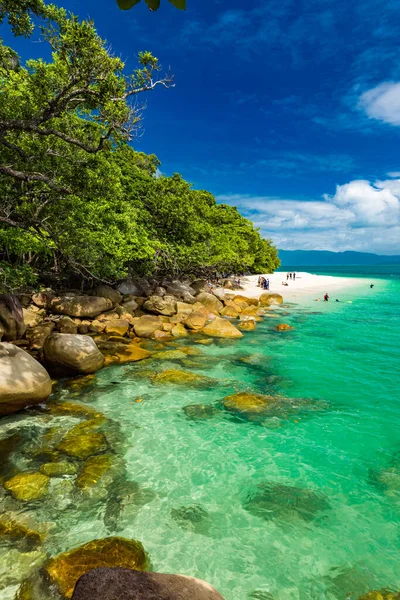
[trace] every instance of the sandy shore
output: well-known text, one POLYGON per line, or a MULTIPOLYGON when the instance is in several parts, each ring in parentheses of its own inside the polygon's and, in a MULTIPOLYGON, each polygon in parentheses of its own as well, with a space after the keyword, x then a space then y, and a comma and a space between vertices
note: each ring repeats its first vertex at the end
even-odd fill
MULTIPOLYGON (((347 295, 349 288, 369 286, 369 281, 365 279, 346 277, 342 277, 319 275, 306 272, 296 272, 296 280, 287 280, 288 286, 282 285, 282 281, 286 283, 286 272, 278 271, 277 273, 262 275, 270 280, 270 291, 282 294, 285 301, 292 302, 302 302, 315 301, 318 297, 322 302, 325 293, 328 293, 331 301, 335 301, 336 298, 341 299, 341 295, 347 295)), ((257 286, 258 276, 250 276, 241 278, 241 285, 244 289, 240 293, 245 296, 250 297, 258 297, 263 291, 257 286)))

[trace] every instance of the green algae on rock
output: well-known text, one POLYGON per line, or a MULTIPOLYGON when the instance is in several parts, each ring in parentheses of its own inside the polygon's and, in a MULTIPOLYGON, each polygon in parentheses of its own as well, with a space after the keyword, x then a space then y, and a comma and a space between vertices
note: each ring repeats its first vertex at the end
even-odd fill
POLYGON ((175 369, 169 369, 155 374, 151 377, 154 384, 164 384, 205 386, 213 385, 216 381, 214 379, 187 371, 175 369))
POLYGON ((84 574, 93 569, 101 567, 116 567, 140 570, 148 570, 150 566, 148 557, 141 543, 134 540, 130 540, 120 537, 110 537, 89 542, 77 548, 61 554, 49 560, 44 566, 44 571, 51 581, 58 589, 61 594, 67 599, 71 598, 77 580, 84 574))
POLYGON ((266 482, 257 485, 247 496, 243 504, 244 508, 252 514, 265 520, 278 519, 287 520, 291 521, 300 519, 306 521, 310 521, 317 517, 319 513, 324 512, 331 507, 327 498, 323 493, 278 483, 270 482, 266 482))
POLYGON ((211 419, 221 411, 213 405, 197 404, 189 405, 182 408, 183 411, 188 419, 194 421, 211 419))
POLYGON ((250 392, 241 392, 225 397, 223 401, 224 408, 230 412, 243 414, 246 415, 259 415, 267 412, 271 405, 276 405, 279 399, 277 397, 264 395, 250 392))
POLYGON ((103 453, 107 450, 108 446, 106 439, 103 434, 98 432, 96 433, 86 433, 75 435, 67 434, 57 447, 59 451, 69 456, 81 459, 86 459, 90 456, 103 453))
POLYGON ((49 477, 59 477, 65 475, 72 475, 76 474, 77 469, 76 469, 75 465, 69 462, 65 461, 57 461, 55 462, 51 462, 45 463, 40 466, 40 472, 49 477))
POLYGON ((17 521, 13 518, 4 514, 0 516, 0 539, 9 539, 12 541, 21 542, 26 545, 27 548, 34 548, 38 546, 43 542, 43 538, 42 534, 29 528, 24 524, 17 521))
POLYGON ((371 591, 359 596, 358 600, 400 600, 400 592, 386 589, 377 590, 371 591))
POLYGON ((30 501, 40 499, 47 494, 50 478, 42 473, 37 472, 35 473, 21 473, 16 475, 4 483, 5 489, 11 493, 15 499, 28 502, 30 501))

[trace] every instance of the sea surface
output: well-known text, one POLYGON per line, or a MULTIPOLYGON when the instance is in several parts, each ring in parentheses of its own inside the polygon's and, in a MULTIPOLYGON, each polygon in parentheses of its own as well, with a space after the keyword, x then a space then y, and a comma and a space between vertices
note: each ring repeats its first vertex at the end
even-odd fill
MULTIPOLYGON (((2 501, 5 511, 48 530, 42 546, 29 558, 15 541, 0 544, 0 597, 11 600, 19 584, 46 555, 51 556, 96 538, 117 535, 142 541, 155 571, 192 575, 209 581, 229 600, 357 600, 364 592, 385 588, 400 589, 400 268, 314 268, 297 270, 361 277, 358 287, 344 289, 340 303, 317 303, 282 305, 275 318, 267 318, 239 341, 217 341, 204 346, 195 338, 181 340, 160 350, 182 350, 174 360, 152 359, 148 361, 103 369, 86 388, 64 386, 58 393, 58 400, 78 402, 105 415, 115 427, 114 453, 121 470, 120 479, 85 494, 74 487, 74 476, 53 479, 49 497, 32 503, 12 502, 6 493, 2 501), (276 396, 282 400, 277 409, 267 415, 241 416, 224 409, 223 398, 242 390, 276 396), (213 379, 204 386, 162 385, 151 380, 152 373, 169 368, 184 369, 213 379), (277 334, 274 325, 287 322, 295 329, 277 334)), ((2 469, 3 480, 18 470, 38 470, 38 448, 47 432, 78 424, 79 418, 27 411, 1 420, 0 439, 17 439, 2 469)))

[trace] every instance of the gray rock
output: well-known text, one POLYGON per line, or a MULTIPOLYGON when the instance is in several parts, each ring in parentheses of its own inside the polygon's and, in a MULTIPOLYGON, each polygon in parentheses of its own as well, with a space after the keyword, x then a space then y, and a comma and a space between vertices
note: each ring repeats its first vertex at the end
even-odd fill
POLYGON ((0 343, 0 415, 10 414, 19 410, 26 406, 46 401, 52 390, 52 385, 51 380, 47 372, 39 362, 38 362, 25 351, 10 343, 0 343))
POLYGON ((22 306, 16 296, 11 294, 0 294, 0 325, 3 330, 3 339, 6 341, 10 341, 22 338, 26 328, 24 322, 22 306))
POLYGON ((144 291, 138 283, 138 282, 130 278, 122 282, 117 288, 117 289, 121 294, 125 295, 142 296, 144 291))
POLYGON ((157 573, 150 573, 120 568, 99 568, 88 572, 79 579, 75 587, 72 600, 114 600, 118 599, 129 600, 224 600, 222 596, 209 584, 199 579, 178 575, 169 575, 157 573))
POLYGON ((47 364, 58 371, 64 371, 67 373, 93 373, 102 368, 104 361, 104 357, 101 353, 91 337, 84 335, 53 333, 45 340, 43 348, 44 356, 47 364))
POLYGON ((111 300, 114 306, 120 303, 122 299, 121 293, 117 290, 108 285, 103 284, 98 286, 94 291, 93 295, 99 297, 105 298, 111 300))
POLYGON ((50 306, 51 311, 58 314, 63 314, 71 317, 88 318, 93 318, 109 310, 113 307, 113 303, 110 299, 102 297, 82 295, 84 296, 66 296, 53 299, 50 306))

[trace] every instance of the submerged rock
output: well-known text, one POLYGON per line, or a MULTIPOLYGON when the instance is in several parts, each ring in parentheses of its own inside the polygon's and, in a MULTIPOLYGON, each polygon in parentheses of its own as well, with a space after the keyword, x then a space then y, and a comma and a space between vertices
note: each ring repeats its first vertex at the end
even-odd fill
POLYGON ((57 450, 69 456, 81 459, 86 459, 90 456, 100 454, 104 452, 108 449, 107 441, 102 433, 85 433, 76 435, 67 434, 57 447, 57 450))
POLYGON ((198 404, 194 404, 192 405, 188 405, 182 408, 183 411, 188 419, 193 421, 210 419, 220 412, 216 407, 212 405, 198 404))
POLYGON ((230 412, 237 413, 246 416, 265 414, 269 411, 271 407, 277 405, 279 398, 250 392, 241 392, 225 397, 223 401, 224 408, 230 412))
POLYGON ((180 350, 166 350, 168 351, 157 352, 152 355, 152 359, 153 358, 161 360, 181 360, 186 358, 186 354, 180 350))
POLYGON ((18 411, 26 406, 43 402, 50 396, 52 389, 52 383, 49 375, 42 365, 32 357, 28 353, 14 345, 9 343, 0 343, 0 415, 5 415, 18 411))
MULTIPOLYGON (((148 556, 140 542, 119 537, 111 537, 92 541, 77 548, 61 554, 49 560, 44 566, 45 573, 63 596, 68 599, 72 597, 75 585, 81 576, 98 567, 117 567, 131 569, 144 570, 149 568, 148 556)), ((75 598, 90 598, 100 600, 99 590, 93 595, 80 595, 79 586, 75 598)))
POLYGON ((14 543, 20 543, 28 549, 32 549, 42 544, 43 540, 42 534, 36 531, 29 529, 25 524, 18 522, 11 517, 5 514, 0 516, 0 539, 8 539, 14 543))
POLYGON ((267 307, 271 305, 279 305, 283 304, 283 297, 279 294, 271 292, 266 292, 260 295, 259 302, 261 306, 265 306, 267 307))
POLYGON ((319 513, 323 512, 329 509, 330 505, 327 498, 323 493, 287 485, 270 482, 266 482, 256 486, 256 488, 249 494, 243 504, 244 508, 252 514, 265 520, 278 519, 286 520, 301 519, 305 521, 310 521, 317 517, 319 513))
POLYGON ((174 369, 169 369, 153 375, 152 379, 153 383, 158 384, 190 385, 199 386, 207 386, 215 384, 215 380, 205 376, 186 371, 174 369))
POLYGON ((179 522, 181 521, 194 523, 198 523, 202 521, 208 517, 208 512, 203 508, 199 505, 195 504, 196 505, 183 506, 178 509, 171 509, 171 515, 174 520, 179 522))
POLYGON ((127 344, 116 342, 110 342, 106 348, 101 347, 101 351, 105 358, 105 365, 107 366, 113 364, 122 364, 140 361, 149 358, 152 354, 152 353, 133 342, 127 344))
POLYGON ((400 592, 395 591, 386 589, 380 590, 375 590, 359 596, 358 600, 400 600, 400 592))
POLYGON ((256 328, 256 324, 254 320, 248 320, 246 321, 242 321, 238 326, 238 328, 242 331, 254 331, 256 328))
POLYGON ((21 473, 16 475, 4 483, 4 488, 11 493, 15 499, 28 502, 34 500, 40 499, 47 494, 50 478, 42 473, 37 472, 35 473, 21 473))
POLYGON ((143 572, 119 568, 100 568, 86 574, 78 582, 73 596, 73 600, 179 600, 225 600, 210 584, 199 579, 186 576, 143 572))
POLYGON ((374 484, 378 487, 382 489, 389 495, 400 493, 400 463, 387 468, 383 469, 379 471, 370 471, 370 478, 374 484))
POLYGON ((296 329, 294 327, 284 323, 280 324, 278 324, 275 328, 275 330, 279 332, 292 330, 296 329))
POLYGON ((111 455, 101 455, 99 456, 91 456, 84 464, 82 470, 77 479, 77 486, 81 489, 87 489, 95 486, 106 472, 112 465, 113 461, 111 455))
POLYGON ((49 477, 60 477, 64 475, 72 475, 76 474, 77 469, 76 469, 75 465, 66 461, 58 461, 54 462, 45 463, 40 466, 40 472, 45 475, 49 477))

